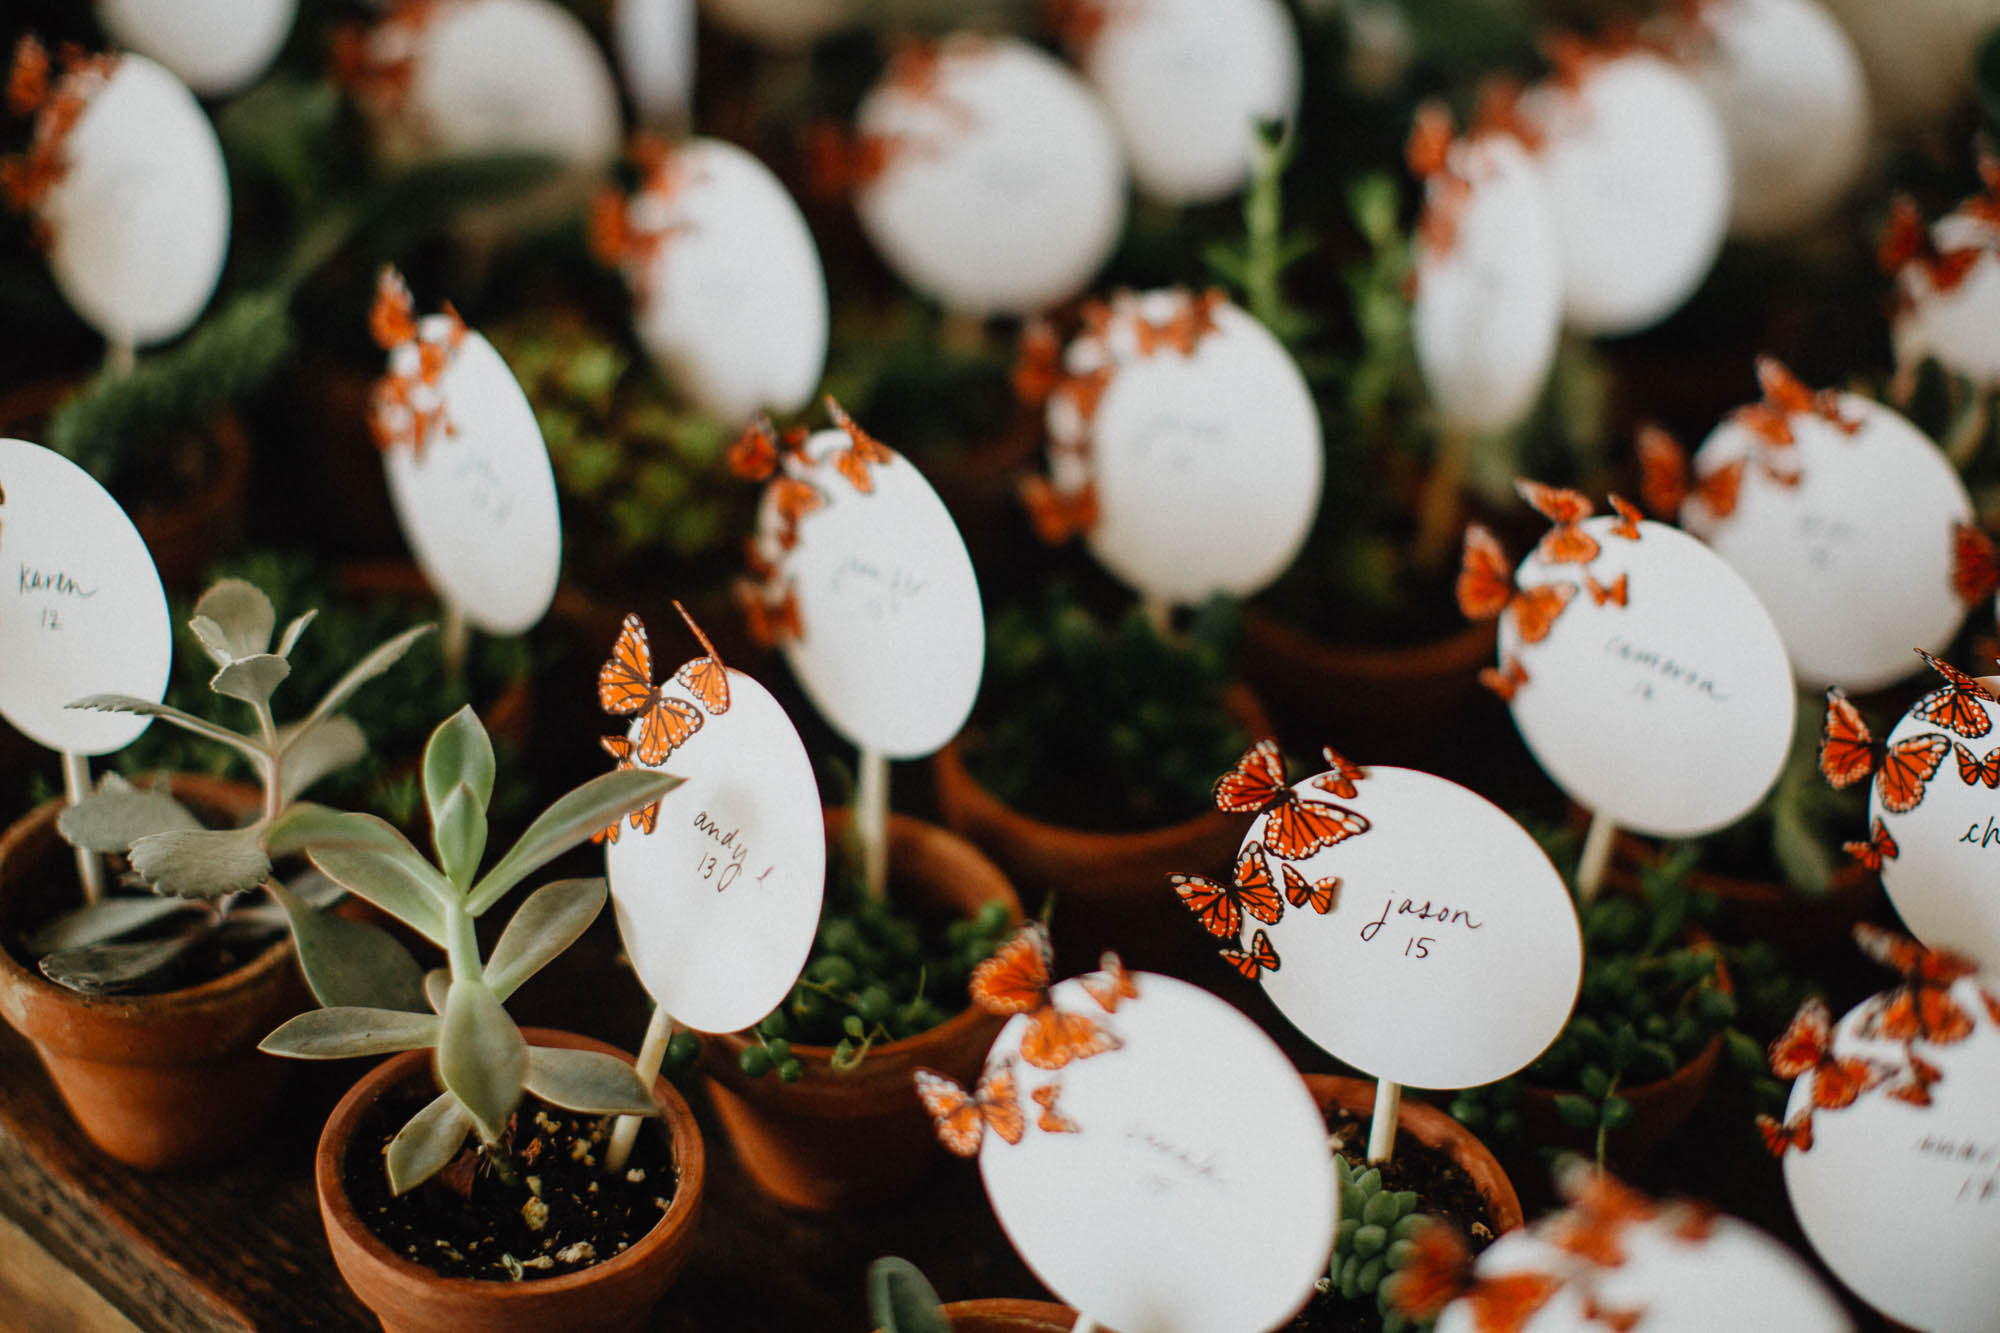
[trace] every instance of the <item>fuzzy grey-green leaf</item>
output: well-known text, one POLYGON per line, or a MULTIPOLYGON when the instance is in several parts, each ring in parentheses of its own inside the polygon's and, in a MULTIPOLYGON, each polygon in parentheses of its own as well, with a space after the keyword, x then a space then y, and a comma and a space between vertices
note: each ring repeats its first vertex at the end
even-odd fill
POLYGON ((332 1059, 389 1054, 439 1045, 443 1024, 437 1016, 371 1007, 345 1006, 310 1010, 285 1022, 262 1040, 258 1048, 270 1054, 306 1059, 332 1059))
POLYGON ((522 1093, 528 1060, 527 1046, 521 1033, 489 986, 476 977, 455 977, 448 993, 437 1050, 437 1068, 444 1086, 454 1093, 472 1116, 484 1142, 497 1142, 522 1093))
POLYGON ((423 978, 423 987, 426 1000, 434 1012, 442 1014, 448 998, 450 982, 450 974, 448 968, 432 968, 423 978))
POLYGON ((267 706, 272 693, 290 675, 290 665, 284 658, 270 654, 258 654, 229 663, 218 670, 209 682, 211 690, 223 696, 238 699, 255 707, 267 706))
POLYGON ((50 953, 38 961, 41 972, 55 983, 78 992, 108 994, 135 989, 165 971, 206 935, 198 929, 156 940, 125 943, 101 943, 50 953))
POLYGON ((122 896, 110 897, 67 912, 45 924, 27 938, 26 944, 30 954, 39 955, 96 944, 142 928, 171 915, 203 911, 201 907, 179 898, 148 895, 141 897, 122 896))
POLYGON ((490 802, 496 771, 494 752, 486 730, 470 706, 464 706, 438 726, 429 737, 423 754, 422 777, 426 804, 435 822, 452 788, 462 783, 470 788, 482 811, 490 802))
POLYGON ((165 790, 136 788, 120 781, 114 786, 110 780, 116 775, 108 774, 96 789, 62 810, 57 819, 58 832, 70 845, 101 853, 123 853, 140 837, 160 832, 196 830, 202 827, 198 818, 165 790))
POLYGON ((441 1094, 415 1115, 389 1143, 386 1154, 386 1165, 392 1193, 400 1195, 421 1184, 449 1164, 461 1149, 474 1128, 473 1118, 449 1091, 441 1094))
POLYGON ((488 830, 486 815, 482 803, 467 784, 460 782, 447 793, 433 819, 433 839, 439 865, 461 892, 469 888, 477 872, 484 853, 488 830))
POLYGON ((425 624, 403 632, 380 644, 340 678, 314 707, 304 723, 311 724, 337 711, 359 687, 388 669, 403 657, 416 640, 433 629, 433 625, 425 624))
POLYGON ((606 897, 606 882, 601 878, 555 881, 535 891, 515 911, 485 966, 486 981, 503 1001, 523 983, 578 939, 600 912, 606 897))
POLYGON ((636 768, 601 775, 566 793, 545 810, 473 889, 467 907, 477 917, 534 870, 636 809, 661 797, 681 784, 682 778, 636 768))
POLYGON ((894 1256, 884 1256, 871 1263, 866 1276, 871 1321, 884 1333, 950 1333, 950 1326, 935 1290, 921 1272, 907 1260, 894 1256))
POLYGON ((600 1115, 619 1114, 649 1116, 659 1113, 650 1091, 640 1080, 632 1064, 602 1052, 545 1047, 530 1047, 524 1084, 528 1091, 548 1102, 579 1113, 600 1115))
POLYGON ((270 873, 271 864, 259 840, 259 830, 252 828, 229 830, 182 830, 151 834, 135 840, 130 849, 131 867, 154 891, 192 898, 213 898, 258 887, 270 873))
POLYGON ((121 694, 105 693, 83 697, 66 704, 66 708, 147 716, 157 718, 195 734, 237 750, 254 763, 262 763, 262 750, 258 745, 242 735, 167 704, 121 694))
POLYGON ((281 793, 286 800, 294 799, 322 778, 361 759, 368 751, 367 741, 358 724, 345 715, 337 714, 321 719, 304 730, 294 729, 280 733, 281 759, 281 793))
POLYGON ((325 1007, 364 1006, 421 1013, 426 1010, 420 966, 399 941, 379 927, 316 909, 275 881, 270 889, 287 916, 303 974, 315 998, 325 1007))
POLYGON ((275 650, 277 655, 288 658, 305 630, 316 617, 318 611, 314 609, 297 616, 289 623, 281 636, 279 644, 275 650))
POLYGON ((268 650, 276 618, 274 607, 261 589, 240 578, 221 579, 206 590, 196 604, 190 625, 218 665, 264 653, 268 650))

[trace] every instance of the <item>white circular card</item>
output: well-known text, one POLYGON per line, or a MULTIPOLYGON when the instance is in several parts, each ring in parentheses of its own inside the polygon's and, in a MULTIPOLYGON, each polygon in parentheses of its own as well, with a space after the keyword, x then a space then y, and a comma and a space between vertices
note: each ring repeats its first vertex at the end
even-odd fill
POLYGON ((1525 643, 1515 614, 1502 613, 1498 660, 1517 662, 1528 675, 1511 700, 1512 714, 1524 740, 1546 772, 1573 800, 1621 827, 1656 837, 1693 837, 1733 824, 1757 804, 1779 775, 1790 744, 1797 696, 1783 643, 1768 612, 1743 578, 1706 545, 1679 530, 1648 520, 1637 525, 1637 541, 1615 535, 1618 520, 1599 516, 1577 525, 1599 548, 1590 563, 1553 563, 1536 553, 1523 561, 1515 577, 1522 587, 1548 586, 1567 601, 1540 643, 1525 643))
POLYGON ((118 693, 155 701, 163 698, 171 666, 172 634, 164 593, 148 548, 118 503, 86 472, 50 449, 16 439, 0 439, 0 555, 6 575, 0 579, 0 713, 25 736, 54 750, 93 756, 124 748, 147 728, 149 717, 66 709, 68 703, 93 694, 118 693))
MULTIPOLYGON (((985 647, 983 614, 976 577, 957 526, 922 474, 900 454, 867 468, 873 491, 863 495, 830 461, 851 445, 845 432, 819 431, 806 442, 805 452, 820 465, 804 469, 824 503, 797 524, 797 544, 783 557, 778 578, 791 586, 798 613, 800 636, 785 639, 784 654, 801 687, 834 728, 853 743, 897 759, 929 755, 957 734, 970 712, 982 673, 985 647)), ((772 550, 779 521, 769 502, 760 513, 760 540, 772 550)))
POLYGON ((1244 840, 1274 883, 1303 899, 1307 886, 1338 880, 1331 912, 1320 914, 1306 901, 1291 901, 1268 933, 1282 966, 1261 976, 1263 987, 1290 1021, 1324 1050, 1373 1077, 1419 1088, 1460 1088, 1492 1082, 1526 1067, 1557 1037, 1576 1002, 1583 948, 1574 905, 1563 880, 1531 836, 1501 809, 1458 784, 1411 769, 1370 766, 1350 798, 1327 795, 1311 778, 1294 785, 1308 804, 1331 801, 1368 819, 1369 829, 1288 864, 1263 849, 1269 814, 1259 816, 1244 840))
POLYGON ((1792 412, 1785 418, 1794 443, 1774 446, 1749 425, 1732 418, 1719 425, 1695 455, 1694 474, 1704 477, 1728 468, 1742 473, 1734 510, 1718 518, 1699 497, 1683 506, 1682 522, 1743 576, 1765 604, 1784 641, 1801 685, 1814 690, 1832 684, 1857 692, 1879 689, 1919 669, 1913 646, 1941 652, 1967 614, 1952 582, 1954 525, 1972 521, 1972 503, 1955 469, 1932 441, 1894 411, 1856 395, 1841 394, 1838 414, 1859 427, 1852 435, 1817 412, 1792 412))
MULTIPOLYGON (((2000 1301, 2000 1267, 1990 1261, 2000 1244, 2000 1129, 1992 1109, 2000 1102, 2000 1035, 1974 980, 1966 979, 1950 988, 1951 999, 1975 1016, 1972 1035, 1950 1045, 1920 1042, 1918 1054, 1943 1075, 1929 1088, 1930 1106, 1917 1106, 1874 1088, 1846 1108, 1811 1113, 1812 1147, 1784 1153, 1784 1179, 1799 1223, 1823 1262, 1868 1303, 1906 1327, 1943 1330, 1989 1329, 2000 1301)), ((1831 1048, 1837 1057, 1874 1059, 1898 1070, 1906 1065, 1900 1043, 1861 1038, 1855 1031, 1871 1001, 1849 1012, 1836 1026, 1831 1048)), ((1795 1083, 1787 1110, 1789 1121, 1810 1107, 1814 1074, 1795 1083)))
POLYGON ((1726 231, 1731 197, 1728 149, 1721 124, 1710 102, 1688 77, 1654 55, 1634 53, 1591 64, 1575 92, 1548 85, 1536 90, 1532 107, 1548 138, 1540 157, 1557 225, 1564 272, 1566 321, 1580 334, 1615 336, 1648 328, 1679 308, 1707 275, 1726 231))
MULTIPOLYGON (((685 1026, 708 1033, 738 1031, 760 1020, 785 998, 806 962, 819 919, 825 879, 825 839, 820 796, 806 749, 781 705, 760 683, 731 669, 729 709, 713 716, 675 748, 661 767, 684 781, 664 799, 652 832, 627 827, 606 848, 607 872, 624 947, 640 979, 659 1007, 685 1026)), ((670 675, 661 687, 662 694, 700 708, 695 695, 670 675)))
POLYGON ((1242 188, 1253 167, 1253 126, 1260 121, 1289 120, 1297 113, 1301 62, 1294 25, 1279 0, 1148 0, 1113 7, 1081 58, 1082 67, 1115 119, 1138 189, 1156 200, 1174 205, 1214 201, 1242 188))
MULTIPOLYGON (((1959 950, 1983 959, 2000 958, 2000 899, 1993 890, 2000 863, 2000 791, 1986 781, 1990 774, 2000 784, 2000 727, 1977 737, 1906 714, 1885 738, 1889 762, 1914 773, 1928 766, 1931 753, 1943 750, 1929 779, 1916 783, 1917 803, 1903 812, 1887 809, 1880 774, 1871 783, 1869 806, 1870 834, 1878 820, 1895 846, 1893 856, 1884 854, 1880 872, 1884 888, 1908 930, 1928 946, 1959 950)), ((1963 715, 2000 723, 2000 705, 1968 695, 1958 702, 1963 715)), ((1907 803, 1899 789, 1894 804, 1907 803)))
POLYGON ((61 148, 66 168, 37 210, 51 231, 47 258, 53 277, 77 313, 110 341, 138 347, 174 339, 194 322, 212 296, 223 266, 230 230, 230 191, 220 147, 208 119, 192 95, 170 72, 142 55, 119 55, 108 83, 91 98, 61 148))
POLYGON ((781 183, 756 157, 720 139, 694 139, 673 149, 663 177, 626 204, 633 231, 659 236, 650 258, 627 272, 635 295, 634 323, 641 341, 686 395, 703 410, 731 421, 744 421, 762 410, 791 415, 807 406, 824 370, 828 340, 828 297, 818 252, 804 219, 781 183))
POLYGON ((479 333, 468 330, 440 380, 439 392, 448 429, 431 429, 421 452, 400 445, 383 454, 392 502, 415 558, 440 596, 458 604, 472 625, 492 635, 517 635, 537 625, 553 600, 562 560, 560 516, 551 464, 532 409, 503 359, 479 333))
POLYGON ((265 72, 290 34, 296 12, 296 0, 96 0, 97 19, 118 44, 147 55, 173 71, 194 92, 205 97, 224 97, 250 86, 265 72))
POLYGON ((1965 376, 1987 389, 2000 383, 2000 233, 1992 224, 1962 211, 1944 217, 1931 230, 1931 245, 1944 261, 1921 256, 1908 261, 1896 276, 1901 298, 1891 324, 1898 366, 1912 373, 1925 357, 1935 357, 1948 372, 1965 376))
POLYGON ((1032 315, 1085 289, 1115 248, 1125 217, 1125 171, 1111 118, 1089 88, 1056 59, 1021 41, 960 36, 943 41, 931 55, 906 54, 905 77, 882 83, 861 103, 857 133, 882 144, 887 158, 879 175, 857 188, 855 206, 862 226, 886 261, 908 284, 956 313, 1032 315))
POLYGON ((616 0, 610 16, 619 65, 641 121, 653 125, 684 120, 690 113, 695 76, 696 32, 694 0, 616 0))
POLYGON ((1137 972, 1138 995, 1107 1015, 1079 981, 1062 982, 1050 994, 1058 1009, 1088 1013, 1116 1035, 1122 1046, 1048 1074, 1014 1058, 1032 1015, 1017 1016, 1002 1030, 988 1058, 989 1068, 1013 1060, 1029 1125, 1017 1146, 987 1133, 979 1163, 990 1200, 1008 1238, 1032 1270, 1064 1302, 1120 1333, 1258 1333, 1279 1325, 1303 1304, 1327 1266, 1338 1208, 1325 1122, 1297 1072, 1271 1040, 1238 1011, 1199 988, 1168 977, 1137 972), (1075 1124, 1073 1133, 1039 1129, 1035 1091, 1055 1085, 1054 1111, 1075 1124))
POLYGON ((1453 190, 1434 190, 1430 206, 1454 209, 1448 249, 1419 241, 1411 318, 1416 356, 1439 415, 1450 428, 1483 433, 1504 431, 1519 423, 1533 407, 1553 365, 1563 309, 1563 282, 1554 215, 1539 168, 1513 137, 1491 132, 1453 145, 1449 170, 1468 184, 1469 194, 1453 201, 1453 190))

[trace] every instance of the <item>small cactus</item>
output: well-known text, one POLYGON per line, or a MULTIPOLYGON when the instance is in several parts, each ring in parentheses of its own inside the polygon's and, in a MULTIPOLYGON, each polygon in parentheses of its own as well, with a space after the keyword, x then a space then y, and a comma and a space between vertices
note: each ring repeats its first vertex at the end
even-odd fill
POLYGON ((1394 1277, 1407 1264, 1413 1251, 1412 1237, 1434 1218, 1416 1211, 1417 1195, 1412 1191, 1385 1191, 1380 1170, 1373 1167, 1357 1172, 1344 1156, 1335 1154, 1334 1165, 1341 1199, 1340 1222, 1324 1288, 1350 1300, 1374 1296, 1385 1333, 1399 1333, 1417 1326, 1392 1304, 1394 1277))

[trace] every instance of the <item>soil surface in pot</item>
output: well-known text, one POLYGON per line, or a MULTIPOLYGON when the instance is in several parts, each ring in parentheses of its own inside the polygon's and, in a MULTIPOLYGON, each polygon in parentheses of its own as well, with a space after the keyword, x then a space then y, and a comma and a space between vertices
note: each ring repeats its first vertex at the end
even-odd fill
POLYGON ((383 1098, 365 1113, 345 1165, 344 1185, 359 1217, 392 1251, 443 1276, 496 1280, 535 1280, 574 1272, 621 1253, 646 1235, 670 1207, 678 1176, 664 1135, 642 1132, 624 1171, 608 1176, 601 1165, 615 1118, 576 1114, 526 1099, 510 1124, 510 1140, 519 1183, 509 1185, 475 1144, 438 1175, 402 1197, 392 1196, 382 1158, 391 1139, 431 1098, 407 1093, 383 1098))
MULTIPOLYGON (((1407 1130, 1399 1129, 1391 1160, 1381 1166, 1384 1191, 1417 1193, 1417 1212, 1444 1219, 1466 1238, 1469 1251, 1475 1256, 1495 1239, 1490 1209, 1470 1176, 1445 1152, 1420 1143, 1407 1130)), ((1315 1294, 1287 1329, 1295 1333, 1373 1333, 1381 1328, 1380 1310, 1373 1294, 1347 1300, 1336 1290, 1323 1289, 1315 1294)), ((1357 1171, 1365 1169, 1369 1120, 1335 1105, 1325 1113, 1331 1143, 1357 1171)))

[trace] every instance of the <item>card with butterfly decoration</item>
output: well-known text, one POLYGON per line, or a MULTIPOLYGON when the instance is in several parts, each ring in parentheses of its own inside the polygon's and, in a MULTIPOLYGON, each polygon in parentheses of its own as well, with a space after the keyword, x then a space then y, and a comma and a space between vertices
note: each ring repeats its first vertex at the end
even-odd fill
POLYGON ((1338 1209, 1323 1120, 1301 1078, 1271 1041, 1235 1008, 1176 978, 1126 970, 1108 953, 1097 972, 1053 983, 1046 936, 1031 924, 975 975, 972 992, 983 1006, 1013 1015, 988 1054, 984 1076, 972 1090, 919 1071, 916 1089, 948 1147, 978 1161, 990 1202, 1009 1240, 1036 1275, 1068 1305, 1082 1312, 1076 1329, 1116 1328, 1129 1333, 1252 1333, 1279 1325, 1306 1301, 1330 1251, 1338 1209))
POLYGON ((1663 430, 1641 430, 1642 499, 1654 516, 1679 523, 1708 544, 1752 586, 1776 623, 1802 687, 1869 691, 1886 686, 1915 670, 1910 645, 1940 653, 1960 628, 1969 607, 1990 599, 2000 578, 1991 543, 1973 524, 1973 504, 1957 471, 1931 440, 1893 410, 1855 394, 1806 388, 1771 356, 1756 362, 1762 400, 1727 415, 1690 459, 1663 430))
POLYGON ((1571 799, 1594 814, 1577 877, 1581 897, 1595 897, 1619 825, 1662 837, 1694 836, 1730 825, 1754 807, 1775 782, 1788 754, 1796 704, 1792 673, 1779 632, 1750 584, 1707 545, 1674 528, 1641 517, 1636 507, 1614 495, 1611 516, 1592 517, 1593 502, 1579 493, 1522 480, 1516 487, 1553 526, 1515 571, 1495 537, 1480 525, 1468 526, 1457 591, 1460 607, 1471 620, 1499 618, 1499 665, 1481 678, 1508 703, 1518 730, 1541 767, 1571 799))
POLYGON ((2000 338, 1996 338, 1994 320, 2000 312, 2000 158, 1982 146, 1977 165, 1983 189, 1934 222, 1927 223, 1914 198, 1897 196, 1878 246, 1879 263, 1896 283, 1891 327, 1901 398, 1908 399, 1922 361, 1932 357, 1949 373, 1967 380, 1974 389, 1964 415, 1952 433, 1951 451, 1955 459, 1984 436, 1991 391, 2000 384, 2000 338))
MULTIPOLYGON (((801 973, 819 923, 827 867, 820 793, 803 743, 781 705, 760 682, 724 664, 700 628, 678 602, 674 603, 703 652, 656 681, 650 641, 640 617, 628 614, 598 680, 599 705, 613 717, 631 717, 628 732, 601 738, 619 768, 663 769, 683 779, 670 801, 656 801, 594 835, 604 846, 607 875, 625 952, 656 1007, 639 1055, 639 1076, 648 1081, 659 1071, 677 1026, 703 1033, 733 1032, 758 1022, 784 999, 801 973)), ((620 1122, 609 1153, 612 1170, 620 1166, 640 1125, 630 1117, 620 1122)))
POLYGON ((453 671, 464 660, 468 627, 498 635, 521 635, 539 622, 554 599, 561 563, 561 520, 550 458, 532 408, 502 357, 446 303, 441 313, 419 318, 408 285, 392 267, 380 271, 369 321, 370 334, 387 355, 387 369, 372 388, 368 425, 381 454, 394 511, 418 564, 444 604, 443 651, 453 671))
POLYGON ((1963 948, 1980 959, 2000 953, 2000 909, 1993 904, 1991 857, 2000 852, 1995 789, 2000 787, 2000 677, 1977 678, 1919 649, 1943 683, 1920 698, 1878 742, 1862 712, 1837 688, 1829 688, 1819 756, 1820 773, 1837 789, 1868 781, 1868 828, 1865 836, 1843 844, 1847 853, 1881 877, 1883 887, 1904 923, 1919 939, 1935 947, 1963 948))
POLYGON ((2000 1241, 2000 1135, 1995 1135, 1992 1108, 2000 1093, 2000 986, 1974 957, 1864 925, 1855 934, 1865 953, 1898 975, 1898 984, 1865 1000, 1836 1021, 1823 1001, 1810 1000, 1769 1051, 1774 1073, 1795 1079, 1783 1122, 1759 1118, 1766 1142, 1782 1158, 1785 1186, 1799 1223, 1820 1259, 1857 1295, 1901 1326, 1946 1329, 1987 1327, 2000 1294, 2000 1277, 1985 1258, 2000 1241))
MULTIPOLYGON (((0 539, 19 578, 0 581, 0 712, 23 735, 61 754, 66 798, 73 804, 91 789, 88 758, 125 748, 149 726, 149 716, 69 709, 65 705, 90 694, 124 694, 156 702, 164 697, 172 660, 172 631, 164 592, 147 546, 118 502, 82 468, 50 450, 24 440, 3 439, 0 446, 0 539)), ((105 890, 102 858, 80 849, 76 857, 87 900, 96 901, 105 890)))
POLYGON ((881 897, 887 870, 888 762, 931 754, 958 732, 972 708, 983 668, 985 628, 977 579, 956 525, 933 489, 913 464, 872 436, 829 398, 835 429, 778 435, 768 422, 755 423, 730 449, 730 467, 737 475, 766 483, 750 548, 751 574, 737 586, 754 637, 778 645, 804 692, 833 728, 859 748, 857 820, 870 892, 881 897))

